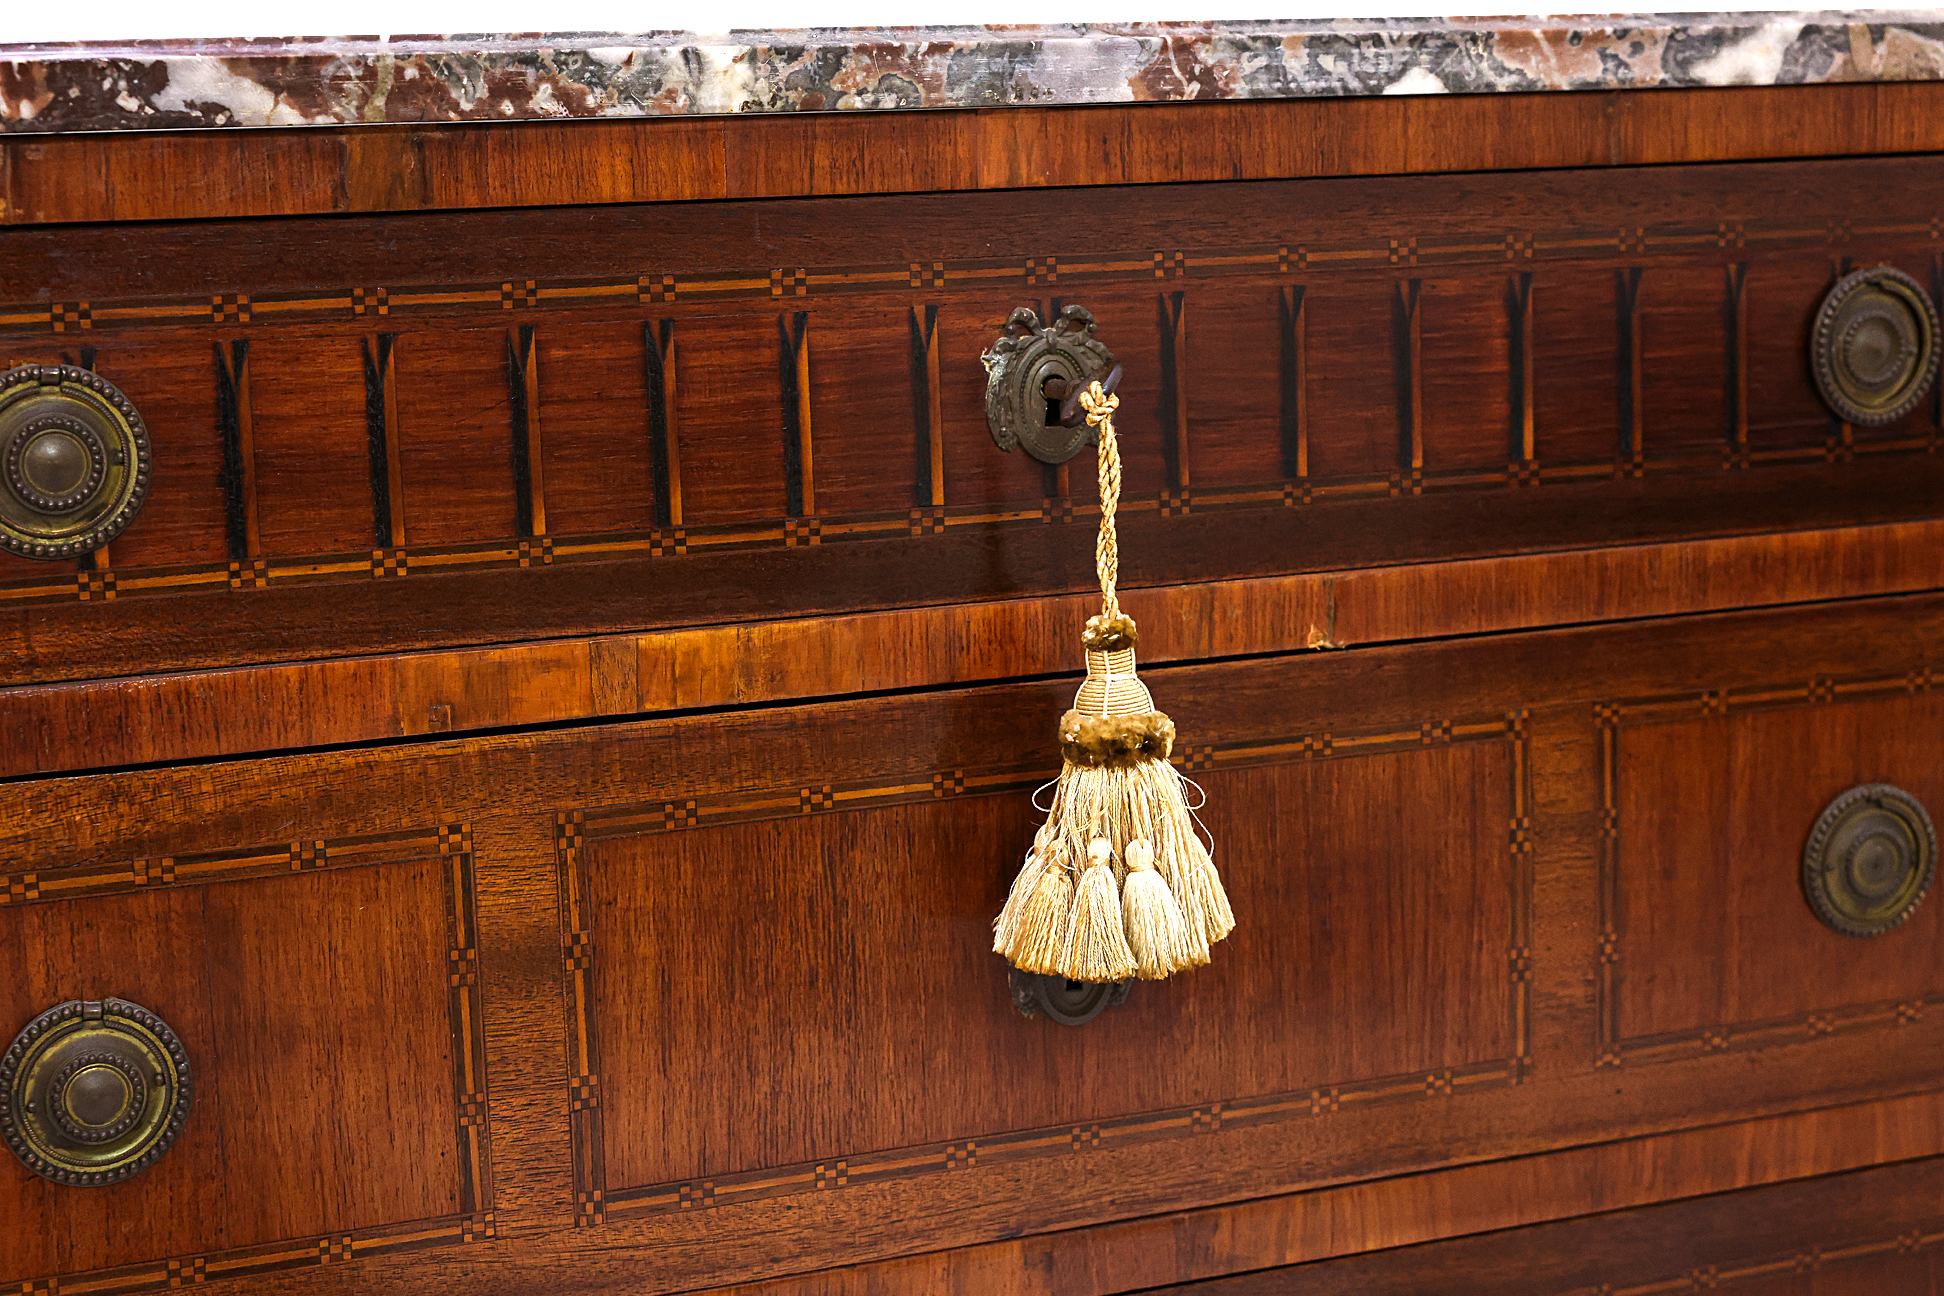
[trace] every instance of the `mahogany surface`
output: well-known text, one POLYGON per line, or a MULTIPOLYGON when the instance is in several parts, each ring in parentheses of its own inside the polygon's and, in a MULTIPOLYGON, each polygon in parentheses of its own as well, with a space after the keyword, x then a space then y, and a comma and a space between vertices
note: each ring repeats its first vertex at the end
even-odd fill
POLYGON ((0 1283, 110 1295, 222 1280, 275 1292, 1236 1293, 1936 1292, 1944 1161, 1944 901, 1870 941, 1825 928, 1802 895, 1802 846, 1823 806, 1857 783, 1892 782, 1944 814, 1944 393, 1884 429, 1836 421, 1810 380, 1810 318, 1847 269, 1890 261, 1944 297, 1942 86, 1880 85, 547 125, 0 138, 0 361, 93 366, 145 411, 157 462, 151 497, 132 527, 83 563, 0 559, 0 961, 0 1041, 51 1003, 116 994, 160 1011, 184 1039, 201 1086, 187 1131, 155 1168, 109 1188, 58 1188, 0 1155, 0 1283), (1031 832, 1092 595, 1093 457, 1052 469, 992 445, 978 357, 1013 306, 1086 305, 1123 366, 1122 582, 1155 698, 1173 717, 1241 924, 1209 968, 1150 985, 1078 1030, 1017 1014, 988 927, 1031 832))
POLYGON ((848 112, 576 122, 9 136, 0 141, 0 224, 112 222, 294 214, 993 189, 1572 167, 1926 152, 1944 147, 1937 109, 1944 85, 1918 81, 1679 90, 1415 96, 871 113, 848 112))
POLYGON ((40 302, 0 309, 0 357, 90 364, 151 411, 157 466, 148 504, 127 531, 83 565, 0 560, 0 683, 41 681, 1078 592, 1091 582, 1091 491, 1019 454, 997 454, 985 425, 980 353, 1012 305, 1085 303, 1123 364, 1129 587, 1920 519, 1938 498, 1938 397, 1886 428, 1835 423, 1809 381, 1806 330, 1823 293, 1845 267, 1890 260, 1930 284, 1944 278, 1935 232, 1940 163, 1924 158, 1775 163, 1589 171, 1165 186, 1018 193, 673 205, 15 231, 0 246, 0 279, 40 302), (779 365, 799 335, 807 349, 808 427, 779 365))
POLYGON ((1937 1204, 1944 1164, 1928 1159, 1760 1189, 1409 1248, 1338 1263, 1264 1272, 1171 1287, 1180 1296, 1245 1296, 1274 1292, 1399 1294, 1434 1290, 1456 1296, 1488 1293, 1627 1293, 1710 1288, 1762 1296, 1826 1296, 1831 1293, 1895 1293, 1899 1296, 1928 1296, 1944 1288, 1944 1271, 1932 1240, 1941 1229, 1937 1204))

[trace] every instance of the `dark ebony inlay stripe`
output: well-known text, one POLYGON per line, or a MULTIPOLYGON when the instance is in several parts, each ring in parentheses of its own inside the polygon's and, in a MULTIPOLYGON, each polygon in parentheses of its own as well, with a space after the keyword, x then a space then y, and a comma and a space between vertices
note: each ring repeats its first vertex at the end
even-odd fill
POLYGON ((792 517, 805 517, 805 471, 800 407, 802 396, 799 380, 800 355, 807 333, 808 313, 797 312, 792 315, 779 314, 777 318, 784 439, 783 443, 786 486, 786 514, 792 517))
POLYGON ((1306 429, 1304 425, 1305 341, 1305 285, 1295 283, 1279 292, 1278 305, 1280 337, 1279 358, 1279 428, 1283 473, 1287 479, 1307 478, 1306 429))
POLYGON ((669 370, 674 364, 674 320, 644 321, 643 331, 649 422, 649 438, 653 499, 653 518, 655 527, 667 527, 673 522, 671 492, 672 482, 670 448, 671 411, 668 407, 669 370))
POLYGON ((1618 344, 1619 354, 1616 369, 1618 384, 1619 438, 1617 453, 1620 458, 1630 458, 1642 452, 1641 419, 1642 368, 1643 358, 1640 352, 1640 325, 1638 299, 1643 271, 1642 266, 1615 269, 1618 344))
POLYGON ((247 504, 246 499, 240 380, 244 373, 250 344, 247 340, 214 343, 216 363, 217 409, 222 441, 221 481, 225 508, 225 533, 229 560, 240 563, 249 561, 247 504))
POLYGON ((935 503, 932 492, 933 466, 935 452, 934 439, 941 435, 941 429, 933 427, 931 412, 932 399, 930 353, 937 326, 938 308, 937 304, 926 304, 921 314, 917 305, 909 308, 910 352, 910 382, 915 452, 913 464, 913 504, 922 507, 935 503))
POLYGON ((364 348, 364 365, 366 384, 366 415, 370 478, 373 503, 374 543, 380 549, 394 546, 391 518, 389 451, 390 431, 387 418, 387 385, 395 334, 380 333, 366 340, 364 348))
POLYGON ((532 484, 530 466, 531 412, 529 408, 528 359, 532 352, 534 329, 530 325, 507 331, 506 372, 509 392, 517 529, 518 537, 531 538, 535 534, 532 484))

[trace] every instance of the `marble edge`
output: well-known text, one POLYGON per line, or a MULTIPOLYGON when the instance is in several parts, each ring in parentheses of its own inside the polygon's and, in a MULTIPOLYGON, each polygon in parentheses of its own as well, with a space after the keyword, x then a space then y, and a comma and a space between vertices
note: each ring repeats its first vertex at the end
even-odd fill
POLYGON ((164 41, 0 47, 0 133, 35 133, 964 108, 1416 94, 1518 92, 1944 80, 1944 9, 1469 19, 1386 19, 812 29, 784 31, 504 34, 164 41))

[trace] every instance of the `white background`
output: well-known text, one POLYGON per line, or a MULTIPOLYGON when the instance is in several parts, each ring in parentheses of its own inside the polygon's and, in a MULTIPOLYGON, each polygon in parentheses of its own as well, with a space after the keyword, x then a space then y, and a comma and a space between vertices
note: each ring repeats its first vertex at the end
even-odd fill
MULTIPOLYGON (((198 0, 194 3, 158 3, 154 0, 96 0, 91 5, 51 0, 5 0, 0 3, 0 46, 47 41, 103 41, 181 37, 254 37, 465 33, 698 31, 835 26, 1064 23, 1228 19, 1304 19, 1346 17, 1438 17, 1449 13, 1448 7, 1397 0, 1336 0, 1332 3, 1290 2, 1260 11, 1240 7, 1251 0, 1217 0, 1221 9, 1206 9, 1209 0, 718 0, 714 3, 672 3, 668 0, 301 0, 198 0)), ((1773 9, 1777 1, 1685 0, 1688 8, 1716 12, 1773 9)))

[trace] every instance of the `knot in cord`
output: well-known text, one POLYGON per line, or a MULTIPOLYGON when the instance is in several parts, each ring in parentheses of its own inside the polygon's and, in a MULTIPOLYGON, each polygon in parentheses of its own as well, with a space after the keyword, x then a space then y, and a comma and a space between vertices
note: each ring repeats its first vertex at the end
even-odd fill
POLYGON ((1109 420, 1118 406, 1118 396, 1111 393, 1104 393, 1100 382, 1094 380, 1080 396, 1080 403, 1087 412, 1089 425, 1098 426, 1109 420))

